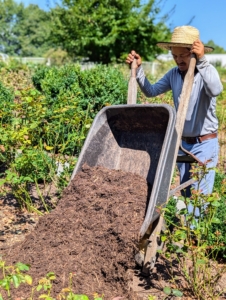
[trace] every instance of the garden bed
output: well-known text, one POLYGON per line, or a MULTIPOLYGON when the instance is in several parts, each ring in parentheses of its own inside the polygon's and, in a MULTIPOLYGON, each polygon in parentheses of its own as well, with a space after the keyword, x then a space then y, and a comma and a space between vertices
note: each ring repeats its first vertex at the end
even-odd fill
MULTIPOLYGON (((82 173, 77 174, 71 185, 64 191, 63 196, 56 208, 49 215, 41 205, 43 196, 42 184, 53 185, 55 189, 50 197, 44 197, 48 209, 53 206, 52 199, 57 203, 56 197, 66 185, 75 163, 74 156, 78 155, 94 116, 104 105, 126 103, 127 82, 122 79, 117 71, 105 68, 94 70, 90 73, 80 72, 77 67, 71 66, 52 71, 47 68, 37 70, 32 80, 22 80, 22 73, 7 73, 3 76, 6 86, 12 85, 15 95, 1 86, 3 121, 0 150, 1 160, 7 164, 7 173, 3 171, 1 187, 10 193, 0 200, 0 253, 8 263, 22 262, 31 264, 30 273, 34 280, 34 286, 38 284, 38 280, 49 272, 54 272, 57 276, 53 284, 53 294, 55 295, 64 287, 68 286, 69 276, 73 277, 73 290, 77 293, 87 293, 93 300, 93 293, 97 292, 107 300, 119 295, 127 299, 164 299, 165 295, 162 291, 165 286, 173 286, 169 276, 169 265, 166 259, 159 258, 150 278, 141 278, 134 262, 134 255, 137 249, 138 235, 144 217, 147 199, 147 183, 141 177, 119 171, 85 167, 82 173), (43 217, 27 212, 24 207, 29 208, 26 201, 18 204, 18 197, 26 190, 29 199, 34 200, 34 209, 38 208, 44 215, 43 217), (71 166, 59 176, 56 172, 56 165, 58 161, 71 166), (36 182, 41 190, 40 194, 29 189, 35 186, 36 182), (97 85, 98 80, 106 84, 97 85), (20 155, 12 155, 12 150, 20 155), (11 111, 20 113, 15 115, 11 111), (152 294, 155 298, 148 298, 152 294)), ((224 174, 226 173, 225 148, 225 101, 219 101, 220 130, 219 135, 221 145, 218 169, 224 174)), ((31 287, 23 285, 12 293, 19 299, 30 296, 31 287)), ((181 277, 179 278, 184 295, 183 299, 191 299, 181 277)), ((171 95, 157 99, 161 103, 165 101, 172 103, 171 95)), ((225 288, 225 276, 222 277, 219 288, 225 288)), ((178 267, 174 265, 175 276, 178 277, 178 267)))
MULTIPOLYGON (((56 276, 52 291, 55 296, 67 285, 71 273, 73 277, 72 286, 74 292, 79 294, 83 293, 89 295, 91 300, 95 292, 104 295, 104 299, 111 299, 116 296, 122 296, 126 299, 147 299, 151 295, 156 296, 155 300, 164 298, 163 288, 167 286, 172 286, 170 274, 170 262, 160 256, 153 271, 149 278, 144 278, 140 275, 140 271, 135 264, 134 257, 137 250, 138 234, 144 217, 147 200, 147 182, 139 176, 121 171, 111 170, 100 167, 91 168, 85 165, 82 171, 77 174, 69 186, 65 190, 61 199, 56 208, 49 214, 39 217, 35 214, 19 210, 14 199, 10 199, 0 203, 2 216, 0 245, 1 253, 9 265, 20 261, 31 265, 30 274, 34 281, 34 286, 49 272, 54 272, 56 276)), ((180 278, 180 285, 184 293, 183 299, 189 299, 189 289, 186 293, 186 284, 175 263, 174 268, 174 278, 180 278)), ((23 285, 18 289, 13 291, 13 296, 28 297, 31 292, 31 287, 27 285, 23 285)), ((225 287, 226 273, 218 284, 218 289, 225 287)), ((178 185, 178 178, 175 178, 175 185, 178 185)))
MULTIPOLYGON (((147 199, 147 182, 139 176, 121 171, 109 170, 99 167, 92 168, 85 166, 81 172, 77 174, 69 186, 65 190, 57 208, 47 215, 40 217, 38 224, 30 234, 26 236, 24 241, 13 245, 1 252, 8 263, 13 264, 19 261, 31 265, 30 274, 34 280, 34 284, 38 284, 38 280, 43 277, 49 272, 54 272, 57 276, 53 286, 53 295, 59 293, 63 287, 67 286, 69 275, 73 273, 73 290, 77 293, 91 296, 95 293, 104 294, 105 299, 110 299, 114 296, 122 295, 131 299, 136 299, 129 287, 129 283, 132 279, 129 274, 128 270, 136 270, 134 256, 137 250, 138 234, 144 218, 147 199)), ((19 289, 13 291, 14 296, 24 297, 29 295, 30 287, 22 284, 19 289)))

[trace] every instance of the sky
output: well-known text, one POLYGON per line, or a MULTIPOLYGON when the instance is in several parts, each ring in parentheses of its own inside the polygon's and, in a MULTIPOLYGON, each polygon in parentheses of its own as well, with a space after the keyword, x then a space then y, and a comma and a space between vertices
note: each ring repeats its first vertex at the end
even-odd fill
POLYGON ((188 25, 188 24, 195 27, 199 29, 200 33, 200 39, 205 45, 209 40, 213 40, 216 45, 223 47, 226 51, 226 0, 162 0, 162 10, 161 14, 164 14, 168 12, 175 6, 174 10, 166 24, 172 29, 177 26, 188 25), (192 22, 189 24, 190 20, 192 22))
MULTIPOLYGON (((188 24, 195 27, 199 29, 200 33, 200 38, 205 45, 209 40, 213 40, 215 44, 222 47, 226 50, 226 0, 160 0, 156 0, 156 4, 158 1, 160 2, 161 12, 159 16, 162 16, 169 13, 173 9, 168 20, 167 20, 166 24, 172 29, 177 26, 188 25, 188 24)), ((40 8, 45 9, 49 6, 54 6, 55 0, 25 0, 19 1, 17 2, 22 2, 26 5, 31 3, 38 4, 40 8)))

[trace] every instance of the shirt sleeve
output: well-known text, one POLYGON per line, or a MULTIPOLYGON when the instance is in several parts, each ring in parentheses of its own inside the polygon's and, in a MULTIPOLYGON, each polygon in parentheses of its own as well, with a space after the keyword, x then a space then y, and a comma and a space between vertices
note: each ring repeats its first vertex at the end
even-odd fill
POLYGON ((203 80, 204 87, 206 92, 208 96, 212 97, 216 97, 217 96, 222 92, 223 88, 219 75, 217 71, 214 66, 210 64, 207 60, 205 56, 202 57, 202 58, 198 60, 196 66, 203 80))
POLYGON ((161 94, 171 90, 170 79, 170 77, 169 72, 164 75, 157 83, 153 84, 151 84, 145 75, 142 66, 140 66, 137 70, 136 78, 140 88, 146 97, 154 97, 161 94))

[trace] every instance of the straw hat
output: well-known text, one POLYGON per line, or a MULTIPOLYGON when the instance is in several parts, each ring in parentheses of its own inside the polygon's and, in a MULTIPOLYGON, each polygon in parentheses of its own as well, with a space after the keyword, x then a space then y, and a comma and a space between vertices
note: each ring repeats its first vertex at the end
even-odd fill
MULTIPOLYGON (((200 39, 199 34, 199 30, 194 27, 190 26, 181 26, 175 28, 172 34, 171 41, 169 42, 158 42, 157 44, 160 48, 164 49, 171 50, 171 47, 183 47, 190 48, 195 40, 200 39)), ((215 49, 209 46, 204 46, 204 49, 205 53, 211 52, 215 49)))

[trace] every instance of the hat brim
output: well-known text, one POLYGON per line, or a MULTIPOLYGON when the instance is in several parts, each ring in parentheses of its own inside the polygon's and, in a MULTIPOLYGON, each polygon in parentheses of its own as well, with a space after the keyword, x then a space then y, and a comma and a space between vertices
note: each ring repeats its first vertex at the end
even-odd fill
MULTIPOLYGON (((177 43, 167 42, 158 42, 157 45, 159 47, 166 50, 171 50, 172 47, 180 47, 191 48, 192 44, 177 43)), ((204 45, 204 49, 205 53, 208 53, 213 51, 214 49, 213 47, 207 46, 204 45)))

